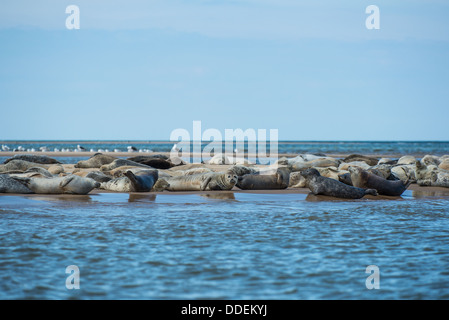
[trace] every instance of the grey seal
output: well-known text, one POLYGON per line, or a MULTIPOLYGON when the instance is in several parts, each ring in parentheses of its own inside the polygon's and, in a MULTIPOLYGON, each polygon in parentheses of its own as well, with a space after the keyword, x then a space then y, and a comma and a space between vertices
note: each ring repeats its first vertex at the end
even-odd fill
POLYGON ((377 195, 377 191, 373 189, 364 189, 350 186, 342 182, 338 181, 334 179, 321 176, 317 169, 310 168, 309 169, 302 171, 301 174, 306 180, 306 186, 310 189, 313 194, 318 195, 325 195, 334 197, 338 198, 353 199, 359 199, 369 194, 372 195, 377 195))

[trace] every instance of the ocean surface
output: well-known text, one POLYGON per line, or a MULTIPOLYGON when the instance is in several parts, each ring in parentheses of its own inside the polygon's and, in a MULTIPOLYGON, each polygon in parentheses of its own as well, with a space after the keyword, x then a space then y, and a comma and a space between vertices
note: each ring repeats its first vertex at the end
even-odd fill
MULTIPOLYGON (((277 147, 280 154, 322 153, 327 154, 354 154, 391 155, 395 156, 408 154, 418 156, 423 156, 427 154, 438 155, 449 154, 449 141, 337 141, 279 141, 277 147)), ((163 141, 0 141, 0 145, 7 145, 11 151, 20 147, 26 150, 45 148, 50 151, 67 149, 71 151, 75 150, 79 145, 89 151, 116 151, 126 152, 130 146, 142 151, 159 152, 170 152, 174 144, 173 142, 163 141)), ((234 142, 231 147, 240 151, 247 152, 253 150, 259 151, 257 144, 245 142, 242 146, 234 142)), ((222 144, 217 143, 210 145, 218 148, 214 151, 226 151, 226 142, 222 144)), ((202 151, 209 143, 203 142, 201 146, 202 151)), ((267 152, 270 152, 270 144, 268 141, 266 145, 267 152)), ((194 146, 192 143, 189 150, 193 150, 194 146)))
POLYGON ((24 197, 0 196, 0 299, 288 299, 449 299, 449 194, 418 193, 407 190, 399 200, 320 201, 316 197, 304 194, 262 194, 242 193, 198 195, 135 195, 110 193, 73 197, 51 197, 32 195, 24 197), (368 289, 366 267, 376 265, 379 271, 379 289, 368 289), (66 281, 71 274, 66 268, 73 265, 79 268, 79 289, 67 289, 66 281))
MULTIPOLYGON (((0 195, 0 299, 285 299, 289 300, 316 299, 449 299, 449 191, 424 190, 420 191, 407 190, 401 197, 392 199, 331 200, 306 194, 220 193, 198 194, 135 194, 103 193, 84 196, 0 195), (379 271, 379 289, 368 289, 366 282, 371 275, 366 268, 375 265, 379 271), (67 284, 72 274, 65 269, 69 266, 78 266, 80 289, 68 289, 67 284)), ((279 152, 305 153, 420 154, 449 154, 449 142, 351 142, 303 143, 279 144, 279 152)), ((113 145, 104 142, 97 144, 84 144, 85 148, 127 148, 128 142, 113 145)), ((143 143, 136 148, 149 148, 153 151, 168 152, 172 146, 143 143)), ((30 142, 25 147, 39 147, 42 143, 30 142)), ((75 153, 72 158, 59 158, 73 163, 77 158, 75 153)), ((76 147, 78 143, 65 143, 64 147, 76 147)))

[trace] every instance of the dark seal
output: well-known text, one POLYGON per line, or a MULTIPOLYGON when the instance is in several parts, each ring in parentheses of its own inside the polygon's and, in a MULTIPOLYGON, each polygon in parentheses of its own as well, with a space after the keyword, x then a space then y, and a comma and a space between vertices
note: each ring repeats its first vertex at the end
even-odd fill
POLYGON ((144 170, 133 173, 133 172, 129 170, 123 174, 130 180, 131 184, 131 185, 136 192, 147 192, 151 191, 151 190, 158 179, 158 170, 144 170))
POLYGON ((351 175, 351 179, 353 186, 366 189, 373 189, 377 190, 378 194, 382 195, 391 196, 400 196, 408 187, 411 183, 411 181, 404 182, 400 180, 388 180, 384 178, 358 167, 348 167, 351 175))
POLYGON ((278 168, 274 174, 262 174, 258 173, 254 174, 246 174, 240 177, 236 186, 243 190, 261 190, 282 189, 286 189, 289 184, 289 179, 290 173, 287 168, 278 168))
POLYGON ((309 169, 302 171, 301 174, 306 180, 306 186, 310 189, 313 194, 318 195, 325 195, 334 197, 338 198, 353 199, 359 199, 363 197, 368 194, 373 195, 377 195, 376 190, 370 189, 365 190, 361 188, 350 186, 342 182, 338 181, 334 179, 321 176, 317 169, 310 168, 309 169))

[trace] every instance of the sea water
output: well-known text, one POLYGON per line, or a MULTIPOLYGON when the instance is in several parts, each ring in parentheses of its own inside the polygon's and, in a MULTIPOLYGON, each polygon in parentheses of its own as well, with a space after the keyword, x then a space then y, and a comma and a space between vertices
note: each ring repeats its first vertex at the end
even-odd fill
POLYGON ((289 299, 449 299, 449 193, 419 192, 407 190, 400 198, 384 200, 363 199, 350 201, 321 199, 307 194, 210 193, 206 194, 133 194, 103 193, 84 196, 48 196, 42 195, 0 196, 0 299, 289 299), (369 289, 367 266, 377 266, 378 289, 369 289), (79 289, 68 286, 71 274, 66 272, 69 265, 79 268, 79 289))

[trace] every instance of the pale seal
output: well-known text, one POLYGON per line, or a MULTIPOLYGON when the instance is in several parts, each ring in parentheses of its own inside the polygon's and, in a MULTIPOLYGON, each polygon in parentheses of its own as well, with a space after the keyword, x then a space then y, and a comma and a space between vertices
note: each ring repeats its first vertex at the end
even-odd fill
POLYGON ((290 172, 287 168, 278 168, 274 174, 247 174, 240 177, 238 179, 237 187, 243 190, 262 190, 281 189, 285 189, 289 186, 290 172))
POLYGON ((238 176, 230 172, 212 172, 210 173, 198 174, 183 176, 185 175, 168 178, 165 178, 169 185, 165 190, 174 191, 193 191, 216 190, 230 190, 234 187, 238 180, 238 176))
POLYGON ((27 194, 32 193, 34 192, 24 185, 8 175, 4 174, 0 175, 0 193, 8 193, 27 194))
POLYGON ((313 194, 318 195, 325 195, 334 197, 338 198, 353 199, 359 199, 369 194, 372 195, 377 195, 376 190, 370 189, 365 190, 365 189, 350 186, 339 181, 332 179, 333 178, 322 177, 316 169, 311 168, 301 172, 301 174, 306 180, 306 186, 310 189, 313 194))
POLYGON ((88 194, 92 190, 99 187, 101 184, 89 178, 85 178, 74 175, 69 175, 64 177, 42 178, 29 178, 15 177, 13 178, 23 184, 35 193, 40 194, 77 194, 81 195, 88 194))
POLYGON ((112 162, 118 158, 100 153, 96 153, 91 157, 89 159, 80 161, 76 164, 73 166, 76 168, 99 168, 103 165, 108 164, 112 162))
POLYGON ((351 179, 353 186, 360 188, 367 189, 373 189, 377 190, 378 194, 382 195, 391 196, 400 196, 407 189, 411 182, 411 181, 404 182, 400 180, 392 181, 394 180, 387 180, 379 176, 362 169, 358 167, 350 167, 349 171, 351 175, 351 179))

